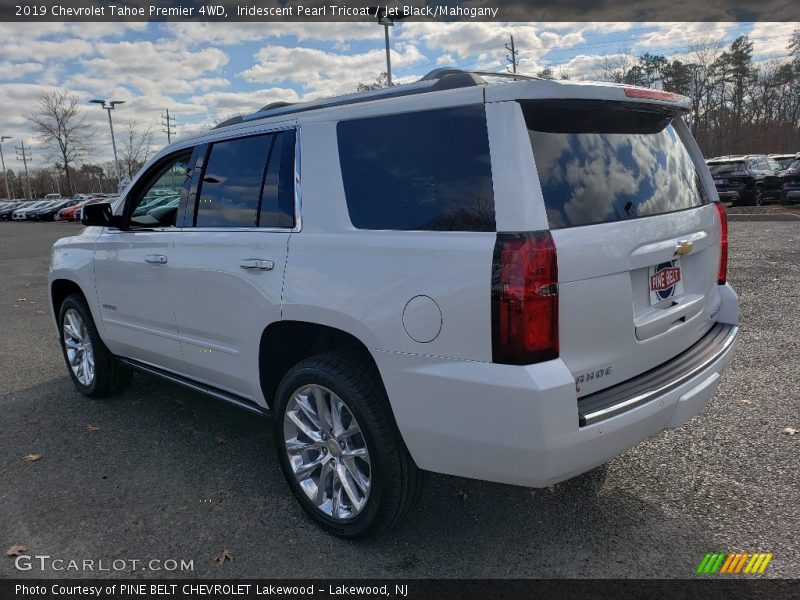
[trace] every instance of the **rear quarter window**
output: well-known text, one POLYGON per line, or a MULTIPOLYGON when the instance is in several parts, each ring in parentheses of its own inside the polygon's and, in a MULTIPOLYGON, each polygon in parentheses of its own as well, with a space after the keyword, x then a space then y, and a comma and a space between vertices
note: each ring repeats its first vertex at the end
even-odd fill
POLYGON ((470 106, 366 118, 340 122, 337 126, 339 155, 347 205, 351 222, 357 229, 381 230, 495 231, 495 222, 488 135, 483 105, 470 106))
POLYGON ((552 229, 621 221, 699 207, 709 201, 690 155, 672 124, 673 115, 624 103, 521 101, 549 221, 552 229))

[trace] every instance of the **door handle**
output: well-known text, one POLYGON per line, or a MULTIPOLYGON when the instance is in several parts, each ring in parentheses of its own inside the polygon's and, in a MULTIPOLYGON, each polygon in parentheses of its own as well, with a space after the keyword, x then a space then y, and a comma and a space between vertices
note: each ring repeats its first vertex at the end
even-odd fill
POLYGON ((167 256, 163 255, 151 254, 147 254, 144 259, 146 263, 153 264, 167 264, 167 256))
POLYGON ((260 259, 244 259, 240 261, 240 267, 246 270, 260 270, 269 271, 274 268, 274 263, 272 260, 260 259))

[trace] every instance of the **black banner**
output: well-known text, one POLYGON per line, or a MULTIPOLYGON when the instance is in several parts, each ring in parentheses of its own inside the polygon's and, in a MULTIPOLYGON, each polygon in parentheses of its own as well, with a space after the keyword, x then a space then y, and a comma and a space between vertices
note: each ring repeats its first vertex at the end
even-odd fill
POLYGON ((87 598, 106 600, 150 600, 158 598, 181 600, 265 600, 269 598, 368 599, 384 598, 418 600, 437 599, 478 599, 529 600, 537 598, 580 600, 624 600, 636 598, 680 600, 684 599, 720 600, 797 598, 798 581, 784 580, 710 578, 686 580, 340 580, 92 580, 85 579, 63 580, 0 580, 0 597, 4 600, 87 598))
POLYGON ((391 2, 371 0, 57 0, 0 0, 0 21, 35 22, 62 21, 153 21, 260 22, 302 21, 311 22, 355 21, 374 21, 381 17, 396 20, 447 22, 493 21, 502 22, 604 22, 681 22, 756 21, 771 22, 800 20, 800 2, 793 0, 707 0, 700 2, 692 0, 573 0, 400 0, 391 2))

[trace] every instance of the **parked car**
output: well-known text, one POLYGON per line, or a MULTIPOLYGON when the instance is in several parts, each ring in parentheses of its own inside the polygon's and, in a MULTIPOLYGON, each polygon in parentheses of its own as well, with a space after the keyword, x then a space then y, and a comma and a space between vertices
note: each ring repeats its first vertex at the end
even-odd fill
POLYGON ((49 201, 53 201, 62 199, 62 197, 60 193, 49 193, 51 194, 47 194, 41 199, 49 201))
POLYGON ((54 218, 56 221, 75 221, 79 220, 76 215, 81 208, 86 205, 107 200, 104 198, 98 197, 94 198, 90 197, 89 199, 85 199, 71 206, 61 208, 54 218))
POLYGON ((304 104, 275 106, 165 147, 143 168, 117 202, 83 206, 85 230, 54 243, 48 290, 68 372, 80 393, 102 397, 130 383, 131 368, 154 374, 272 419, 276 453, 291 491, 312 519, 331 534, 364 538, 395 523, 417 498, 423 470, 533 487, 547 486, 592 469, 667 428, 680 426, 708 405, 734 352, 738 318, 738 298, 726 282, 728 241, 725 208, 714 199, 713 180, 682 116, 689 111, 689 100, 668 92, 609 84, 523 79, 498 86, 475 74, 445 68, 415 83, 304 104), (180 194, 179 205, 157 214, 135 215, 152 188, 180 194))
POLYGON ((17 209, 12 212, 12 220, 17 221, 22 221, 27 220, 30 212, 44 207, 52 203, 52 201, 40 200, 28 204, 17 209))
POLYGON ((782 201, 788 203, 795 203, 800 202, 800 157, 792 163, 789 166, 784 172, 782 180, 783 196, 782 201))
POLYGON ((786 170, 800 157, 800 153, 790 153, 786 154, 771 154, 767 156, 775 161, 781 165, 782 170, 786 170))
POLYGON ((34 211, 30 216, 31 220, 42 221, 53 221, 61 209, 74 206, 79 203, 79 200, 73 199, 62 199, 44 208, 34 211))
POLYGON ((17 210, 33 203, 28 201, 12 201, 5 206, 0 209, 0 220, 12 220, 12 213, 17 210))
POLYGON ((744 156, 729 156, 710 159, 706 162, 713 177, 720 200, 729 201, 734 205, 762 205, 766 199, 780 199, 782 190, 781 169, 780 165, 774 160, 762 155, 748 155, 744 156))

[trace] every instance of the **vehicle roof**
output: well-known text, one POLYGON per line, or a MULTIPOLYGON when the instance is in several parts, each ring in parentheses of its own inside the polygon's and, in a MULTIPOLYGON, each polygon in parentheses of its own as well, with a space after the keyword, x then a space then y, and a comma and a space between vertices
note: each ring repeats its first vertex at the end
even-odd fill
POLYGON ((167 148, 174 149, 257 125, 266 125, 293 120, 321 120, 358 117, 362 113, 374 113, 376 104, 386 108, 381 112, 390 112, 394 102, 420 96, 442 98, 442 106, 464 104, 464 96, 471 98, 481 96, 483 101, 492 102, 519 99, 585 99, 612 100, 660 105, 680 111, 689 111, 689 98, 672 93, 673 99, 639 98, 628 97, 625 90, 636 89, 643 93, 670 94, 658 90, 605 82, 542 79, 525 75, 477 71, 469 72, 456 69, 442 68, 430 72, 418 81, 386 88, 299 103, 276 102, 268 104, 255 113, 234 117, 218 125, 211 130, 178 140, 167 148), (506 83, 492 83, 486 79, 501 78, 506 83))

